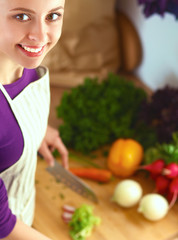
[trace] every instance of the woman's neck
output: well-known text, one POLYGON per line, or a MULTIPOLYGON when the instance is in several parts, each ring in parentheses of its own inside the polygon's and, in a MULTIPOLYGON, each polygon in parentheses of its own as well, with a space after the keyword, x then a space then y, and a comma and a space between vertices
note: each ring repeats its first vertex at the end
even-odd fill
POLYGON ((0 53, 0 83, 4 85, 13 83, 21 77, 23 73, 24 67, 13 62, 8 58, 4 56, 5 55, 0 53))

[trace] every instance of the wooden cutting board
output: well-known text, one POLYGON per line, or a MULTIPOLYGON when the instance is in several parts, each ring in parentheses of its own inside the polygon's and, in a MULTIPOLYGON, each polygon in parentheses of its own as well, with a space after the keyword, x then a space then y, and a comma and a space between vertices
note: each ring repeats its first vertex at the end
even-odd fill
MULTIPOLYGON (((56 181, 45 169, 47 166, 43 160, 39 160, 38 163, 36 177, 36 212, 33 226, 42 233, 54 240, 71 240, 69 233, 69 229, 68 225, 64 223, 61 217, 63 211, 61 207, 65 204, 71 205, 75 207, 79 207, 84 203, 93 206, 94 214, 101 218, 101 224, 95 228, 88 240, 138 240, 165 240, 178 231, 178 204, 177 202, 164 219, 156 222, 151 222, 147 220, 140 214, 136 211, 138 206, 130 208, 120 208, 117 204, 112 202, 111 199, 116 185, 121 179, 117 178, 106 184, 101 184, 88 180, 84 180, 94 191, 99 199, 99 203, 94 203, 84 198, 63 185, 63 184, 56 181)), ((139 172, 131 178, 141 183, 145 194, 153 191, 154 185, 145 173, 139 172)), ((70 165, 72 164, 72 160, 70 160, 70 165)))

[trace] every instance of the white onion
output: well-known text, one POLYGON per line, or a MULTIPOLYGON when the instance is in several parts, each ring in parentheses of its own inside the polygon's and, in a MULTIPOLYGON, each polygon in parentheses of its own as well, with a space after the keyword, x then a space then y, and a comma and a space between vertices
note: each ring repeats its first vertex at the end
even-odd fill
POLYGON ((156 221, 162 219, 167 214, 169 207, 169 205, 167 201, 162 195, 154 193, 150 194, 148 194, 144 196, 141 200, 139 204, 138 211, 138 212, 142 213, 145 218, 152 221, 156 221))
POLYGON ((128 180, 124 180, 118 183, 115 189, 114 194, 112 198, 112 200, 118 204, 123 207, 131 207, 137 204, 140 199, 142 195, 142 189, 139 183, 133 180, 127 179, 128 180))

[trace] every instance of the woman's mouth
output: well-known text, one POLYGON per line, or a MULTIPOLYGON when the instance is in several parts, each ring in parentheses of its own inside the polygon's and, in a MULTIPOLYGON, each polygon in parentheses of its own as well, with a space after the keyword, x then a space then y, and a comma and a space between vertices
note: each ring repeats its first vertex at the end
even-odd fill
POLYGON ((42 47, 38 48, 32 48, 24 46, 20 46, 23 48, 27 51, 29 52, 33 52, 37 53, 41 51, 42 49, 42 47))
POLYGON ((21 50, 21 51, 27 55, 27 56, 32 57, 37 57, 42 55, 44 50, 45 46, 38 47, 34 46, 27 46, 18 44, 18 46, 21 50))

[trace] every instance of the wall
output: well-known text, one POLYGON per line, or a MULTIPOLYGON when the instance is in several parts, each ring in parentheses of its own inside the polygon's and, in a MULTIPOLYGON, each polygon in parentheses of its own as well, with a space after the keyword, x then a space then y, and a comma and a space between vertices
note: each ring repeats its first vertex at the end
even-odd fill
POLYGON ((140 36, 142 44, 143 50, 143 59, 141 64, 136 72, 138 76, 142 79, 142 81, 152 89, 155 90, 162 87, 166 85, 174 86, 178 87, 178 20, 176 21, 174 16, 169 13, 165 14, 164 18, 158 15, 154 15, 149 18, 145 18, 142 12, 142 6, 137 5, 137 0, 117 0, 117 8, 121 10, 126 13, 128 17, 132 20, 140 36))

